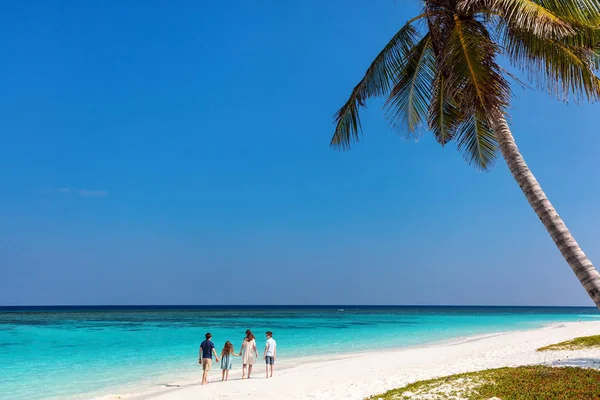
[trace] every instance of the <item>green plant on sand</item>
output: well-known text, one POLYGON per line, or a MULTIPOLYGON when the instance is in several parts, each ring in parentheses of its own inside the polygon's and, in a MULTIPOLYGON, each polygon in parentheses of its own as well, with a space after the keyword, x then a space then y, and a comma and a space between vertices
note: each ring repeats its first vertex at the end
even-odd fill
POLYGON ((568 350, 576 350, 589 348, 596 347, 600 347, 600 335, 595 335, 593 336, 589 336, 576 338, 571 340, 562 342, 539 348, 537 351, 568 350))
POLYGON ((600 308, 600 275, 571 234, 528 167, 516 144, 506 119, 511 97, 509 81, 511 75, 498 65, 497 59, 504 55, 511 64, 524 71, 527 78, 556 98, 595 101, 600 98, 600 79, 594 74, 600 66, 600 2, 596 0, 422 0, 423 11, 404 25, 376 57, 346 102, 335 116, 336 126, 331 145, 345 150, 359 140, 361 129, 359 111, 370 97, 386 96, 385 108, 392 127, 409 137, 416 138, 427 127, 442 146, 453 141, 469 163, 482 170, 489 170, 500 152, 523 193, 592 300, 600 308))
POLYGON ((409 400, 466 399, 470 400, 479 399, 526 400, 549 399, 572 400, 596 400, 600 398, 600 370, 568 367, 555 368, 543 366, 526 366, 524 367, 495 369, 456 375, 413 383, 401 388, 392 390, 380 395, 370 396, 369 400, 409 400))

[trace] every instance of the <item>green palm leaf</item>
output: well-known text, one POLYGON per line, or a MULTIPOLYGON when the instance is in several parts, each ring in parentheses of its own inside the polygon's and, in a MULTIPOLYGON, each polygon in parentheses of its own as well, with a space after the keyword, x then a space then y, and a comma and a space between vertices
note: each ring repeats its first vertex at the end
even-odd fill
POLYGON ((494 134, 485 120, 485 116, 477 114, 472 116, 459 127, 456 137, 457 149, 462 153, 465 160, 471 165, 478 169, 486 171, 490 170, 495 163, 499 149, 497 141, 494 134))
POLYGON ((559 16, 563 19, 580 26, 598 28, 600 25, 600 2, 597 0, 534 0, 542 6, 559 16))
POLYGON ((402 133, 406 132, 410 135, 416 136, 426 119, 431 98, 432 85, 436 72, 435 58, 432 47, 431 36, 427 34, 413 47, 408 55, 406 64, 398 71, 396 84, 391 91, 385 104, 387 115, 393 127, 402 133))
POLYGON ((434 81, 434 90, 429 109, 429 113, 428 124, 435 136, 437 141, 443 146, 455 137, 457 128, 464 119, 464 117, 456 105, 456 102, 447 95, 448 90, 445 86, 446 81, 440 72, 434 81))
MULTIPOLYGON (((539 88, 547 90, 550 95, 562 100, 568 100, 572 97, 576 102, 584 98, 593 101, 600 99, 600 79, 593 73, 600 65, 600 57, 597 47, 587 47, 579 44, 590 44, 594 42, 594 37, 587 37, 581 30, 576 37, 561 39, 542 39, 530 33, 517 30, 506 24, 500 23, 500 36, 505 52, 512 64, 526 72, 530 80, 536 83, 539 88)), ((588 30, 588 34, 598 34, 598 31, 588 30)))
POLYGON ((455 100, 458 110, 468 118, 458 129, 456 136, 457 147, 467 162, 479 169, 488 171, 494 164, 498 147, 495 137, 488 124, 488 118, 502 116, 511 96, 509 86, 495 60, 499 50, 497 45, 493 42, 484 26, 477 20, 461 20, 455 16, 455 26, 444 50, 443 71, 448 77, 445 83, 448 98, 455 100))
POLYGON ((495 13, 499 15, 509 24, 520 29, 525 29, 541 37, 563 37, 576 34, 576 30, 571 24, 551 10, 534 0, 462 0, 459 5, 460 8, 473 12, 484 11, 484 13, 495 13))
POLYGON ((365 106, 365 102, 369 98, 383 95, 388 93, 395 72, 401 69, 405 62, 405 57, 413 46, 418 37, 418 31, 411 25, 412 19, 401 29, 397 33, 378 55, 367 70, 364 77, 354 89, 346 103, 334 116, 336 128, 331 142, 331 146, 349 149, 352 143, 358 141, 361 128, 359 114, 359 109, 365 106))
POLYGON ((455 99, 460 110, 465 116, 476 114, 489 116, 503 112, 510 98, 510 87, 495 60, 498 52, 498 46, 491 40, 487 31, 481 23, 475 20, 461 20, 455 16, 455 25, 444 51, 444 57, 442 61, 443 69, 447 76, 446 86, 449 97, 455 99))

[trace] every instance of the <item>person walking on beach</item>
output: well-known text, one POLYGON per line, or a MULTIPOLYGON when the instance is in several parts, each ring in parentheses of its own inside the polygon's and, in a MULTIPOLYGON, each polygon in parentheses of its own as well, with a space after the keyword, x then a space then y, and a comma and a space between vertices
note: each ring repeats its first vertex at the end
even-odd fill
POLYGON ((206 333, 205 337, 206 339, 201 343, 199 353, 199 362, 202 366, 203 370, 202 385, 208 384, 208 372, 210 371, 212 363, 212 359, 213 353, 217 362, 219 362, 219 358, 217 355, 213 342, 210 340, 212 336, 211 333, 206 333))
POLYGON ((266 339, 267 337, 266 344, 264 354, 264 358, 266 362, 266 378, 273 377, 273 373, 274 365, 276 357, 276 349, 277 345, 276 341, 272 337, 273 335, 271 331, 266 331, 266 339), (270 376, 269 374, 270 371, 270 376))
POLYGON ((252 330, 247 330, 245 339, 243 341, 241 350, 239 355, 243 355, 243 366, 242 379, 246 379, 246 368, 248 368, 247 378, 249 379, 251 376, 252 369, 255 359, 255 357, 258 358, 258 354, 256 346, 255 338, 251 331, 252 330))
POLYGON ((232 366, 232 356, 239 356, 234 351, 234 347, 230 341, 227 341, 225 344, 223 349, 221 353, 221 361, 222 377, 222 381, 227 381, 228 379, 229 370, 231 370, 232 366))

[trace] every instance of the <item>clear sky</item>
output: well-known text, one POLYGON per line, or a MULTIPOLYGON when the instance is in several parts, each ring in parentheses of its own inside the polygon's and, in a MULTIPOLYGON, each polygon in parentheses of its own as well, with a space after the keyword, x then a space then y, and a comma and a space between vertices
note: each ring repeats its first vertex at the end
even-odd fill
MULTIPOLYGON (((0 305, 65 304, 479 304, 502 305, 592 305, 500 159, 492 173, 480 173, 467 165, 452 145, 442 148, 428 135, 418 143, 406 142, 389 130, 377 101, 363 114, 364 140, 350 152, 337 152, 327 147, 333 130, 332 118, 377 52, 418 7, 416 2, 384 0, 226 1, 1 2, 0 11, 0 305)), ((588 255, 600 266, 599 152, 598 105, 566 106, 538 92, 517 89, 511 118, 514 135, 530 167, 588 255)))

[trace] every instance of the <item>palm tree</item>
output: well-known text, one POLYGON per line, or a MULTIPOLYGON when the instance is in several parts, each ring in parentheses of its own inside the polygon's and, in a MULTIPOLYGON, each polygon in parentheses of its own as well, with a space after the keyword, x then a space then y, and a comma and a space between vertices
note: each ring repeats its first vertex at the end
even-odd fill
POLYGON ((330 145, 346 150, 360 138, 359 110, 370 97, 387 96, 384 108, 392 127, 408 137, 417 137, 424 130, 430 130, 442 146, 454 141, 468 163, 485 172, 492 167, 499 150, 504 158, 510 171, 567 262, 596 305, 600 308, 600 275, 571 234, 529 169, 515 142, 506 120, 511 95, 509 79, 518 80, 496 62, 499 57, 505 56, 512 65, 524 71, 526 77, 552 96, 565 101, 570 99, 594 101, 600 99, 600 80, 594 73, 600 66, 600 2, 596 0, 422 0, 422 13, 406 23, 376 57, 344 105, 335 115, 336 128, 330 145))

